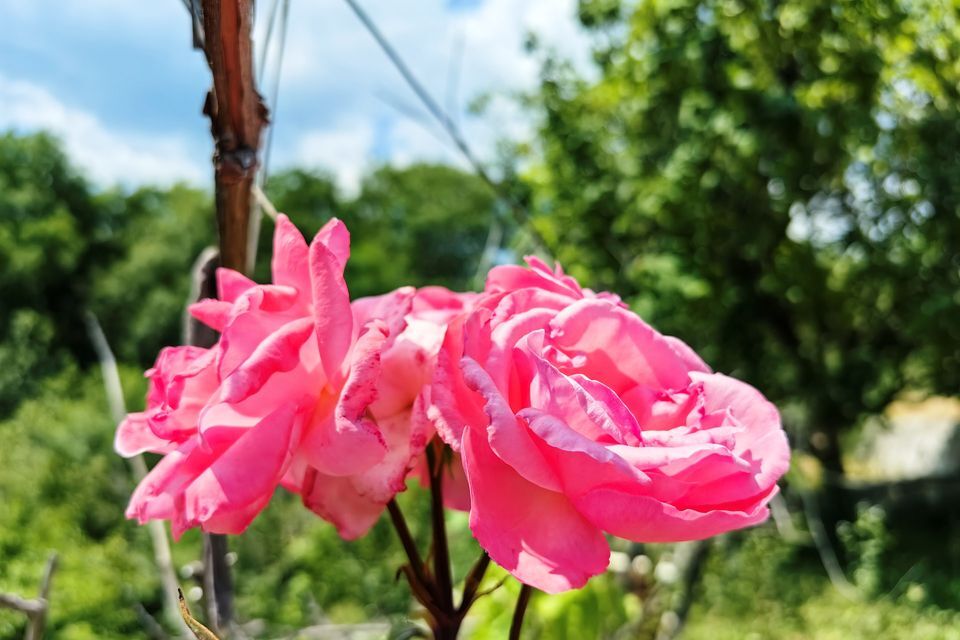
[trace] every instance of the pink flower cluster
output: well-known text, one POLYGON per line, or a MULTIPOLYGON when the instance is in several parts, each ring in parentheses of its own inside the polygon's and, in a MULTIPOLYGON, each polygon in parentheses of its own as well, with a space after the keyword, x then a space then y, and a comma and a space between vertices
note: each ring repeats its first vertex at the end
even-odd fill
POLYGON ((712 372, 687 345, 652 329, 611 294, 597 294, 533 258, 528 267, 503 266, 492 269, 482 294, 458 294, 439 287, 405 287, 381 296, 350 301, 343 273, 349 254, 349 233, 339 220, 331 220, 308 245, 289 219, 280 215, 275 232, 271 284, 259 285, 231 270, 218 271, 219 297, 191 305, 192 315, 221 333, 212 349, 189 346, 165 348, 150 371, 146 411, 129 415, 117 430, 116 449, 126 457, 147 451, 164 455, 134 492, 126 515, 139 521, 170 520, 176 536, 192 526, 219 533, 241 533, 266 505, 279 485, 302 496, 303 503, 350 540, 366 533, 411 474, 424 475, 421 462, 426 444, 437 434, 455 453, 447 504, 470 512, 470 528, 490 557, 525 583, 551 593, 579 587, 608 566, 607 534, 647 543, 698 539, 761 522, 790 458, 777 410, 756 390, 740 381, 712 372))

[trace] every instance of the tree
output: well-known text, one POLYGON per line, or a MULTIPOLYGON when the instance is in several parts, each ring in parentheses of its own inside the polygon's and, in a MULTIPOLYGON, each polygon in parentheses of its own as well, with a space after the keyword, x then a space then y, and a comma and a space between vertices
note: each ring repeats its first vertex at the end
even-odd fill
POLYGON ((167 189, 144 187, 120 199, 124 225, 117 233, 117 242, 121 248, 110 262, 101 265, 93 272, 89 304, 100 320, 115 352, 122 361, 136 363, 144 367, 152 365, 155 356, 163 346, 182 343, 182 317, 189 297, 191 267, 204 247, 214 244, 216 227, 209 193, 190 187, 177 185, 167 189))
POLYGON ((0 136, 0 303, 0 336, 5 336, 0 351, 0 416, 10 412, 25 394, 32 392, 40 378, 57 370, 65 354, 83 361, 92 359, 82 321, 83 301, 87 295, 90 272, 116 254, 115 233, 120 222, 117 209, 105 205, 109 197, 95 198, 84 180, 71 167, 54 139, 46 135, 18 136, 9 132, 0 136))
POLYGON ((960 256, 960 102, 957 98, 960 46, 957 9, 947 3, 840 2, 741 0, 615 2, 611 0, 582 0, 579 19, 592 35, 596 75, 584 76, 549 52, 544 53, 540 88, 528 103, 540 121, 533 167, 527 172, 538 227, 571 271, 593 285, 619 291, 659 328, 684 338, 718 368, 749 380, 790 410, 797 435, 808 440, 828 469, 842 470, 839 435, 866 412, 877 411, 906 386, 932 391, 955 391, 960 381, 960 297, 960 256))
MULTIPOLYGON (((279 210, 286 212, 304 233, 313 233, 333 214, 344 220, 351 232, 352 252, 347 267, 347 277, 353 297, 383 293, 408 283, 416 286, 434 284, 462 290, 472 286, 494 214, 494 197, 480 179, 454 168, 441 165, 419 164, 404 168, 382 167, 366 177, 356 198, 347 200, 338 195, 329 176, 293 169, 270 179, 269 195, 279 210)), ((264 276, 266 264, 262 264, 258 273, 264 276)))

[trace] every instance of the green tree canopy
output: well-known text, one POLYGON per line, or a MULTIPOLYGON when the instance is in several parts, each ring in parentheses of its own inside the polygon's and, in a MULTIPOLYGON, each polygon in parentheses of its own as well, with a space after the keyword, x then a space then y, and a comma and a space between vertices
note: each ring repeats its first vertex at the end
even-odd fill
MULTIPOLYGON (((462 290, 472 286, 495 211, 495 200, 489 189, 479 178, 454 168, 442 165, 417 164, 404 168, 382 167, 365 178, 358 195, 352 199, 339 197, 328 176, 295 169, 270 179, 269 195, 278 209, 287 213, 307 235, 313 233, 333 214, 344 220, 351 232, 352 250, 346 273, 352 296, 379 294, 403 285, 440 285, 462 290)), ((266 276, 263 264, 260 274, 266 276)))
POLYGON ((826 463, 840 469, 837 433, 868 411, 876 411, 903 387, 955 392, 960 384, 960 253, 960 30, 956 5, 944 2, 706 0, 648 0, 623 4, 610 0, 582 0, 579 19, 593 35, 594 70, 585 74, 545 52, 540 89, 528 102, 540 123, 533 166, 527 175, 539 227, 563 262, 593 286, 615 288, 661 329, 682 336, 719 368, 750 380, 777 401, 800 408, 799 421, 826 463))

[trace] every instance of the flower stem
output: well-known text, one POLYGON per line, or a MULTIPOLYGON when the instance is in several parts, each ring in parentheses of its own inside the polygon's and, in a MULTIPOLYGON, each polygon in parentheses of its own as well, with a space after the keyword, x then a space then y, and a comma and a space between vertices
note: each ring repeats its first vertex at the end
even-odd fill
POLYGON ((442 444, 439 440, 435 440, 426 446, 426 454, 430 477, 431 499, 431 510, 433 530, 434 572, 436 578, 438 591, 437 596, 442 606, 449 611, 453 611, 452 577, 450 568, 449 551, 445 525, 442 480, 443 473, 442 444), (441 456, 436 455, 439 447, 441 456))
POLYGON ((489 555, 483 550, 481 555, 473 566, 465 579, 464 589, 460 605, 457 612, 464 616, 477 598, 477 593, 485 573, 491 561, 489 555))
POLYGON ((415 579, 427 592, 433 595, 432 583, 425 574, 424 565, 414 540, 406 523, 405 519, 396 502, 393 498, 387 505, 392 524, 397 533, 409 561, 409 565, 415 579))
POLYGON ((517 600, 509 634, 509 640, 519 640, 523 623, 525 613, 532 594, 532 587, 526 584, 522 584, 521 590, 517 600))
POLYGON ((443 493, 443 463, 444 445, 438 438, 427 444, 425 453, 427 462, 431 496, 432 550, 427 559, 433 566, 433 572, 420 554, 402 513, 393 499, 387 505, 391 521, 403 546, 409 562, 400 569, 407 579, 413 595, 425 608, 429 615, 428 619, 435 640, 456 640, 463 620, 473 603, 487 592, 479 593, 479 588, 491 560, 484 551, 465 578, 463 595, 459 607, 454 606, 453 585, 448 541, 444 516, 443 493))

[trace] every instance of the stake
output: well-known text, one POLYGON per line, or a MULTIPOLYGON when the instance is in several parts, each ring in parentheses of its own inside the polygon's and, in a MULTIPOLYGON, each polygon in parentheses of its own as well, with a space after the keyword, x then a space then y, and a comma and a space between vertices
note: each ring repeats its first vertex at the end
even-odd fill
MULTIPOLYGON (((201 41, 214 83, 207 95, 203 112, 209 117, 214 144, 215 196, 219 238, 219 265, 245 274, 252 269, 247 260, 252 206, 251 190, 257 169, 262 130, 267 122, 267 110, 255 86, 252 49, 253 0, 202 0, 200 9, 203 31, 201 41)), ((225 536, 206 534, 204 538, 205 587, 215 629, 221 632, 230 625, 232 617, 232 582, 226 558, 227 542, 225 536)))
POLYGON ((213 77, 213 86, 207 96, 204 112, 210 118, 212 135, 216 146, 214 158, 217 215, 220 244, 221 265, 242 272, 248 272, 247 252, 252 200, 251 191, 258 164, 261 133, 268 121, 266 108, 255 86, 251 33, 253 18, 253 0, 202 0, 205 52, 213 77))

